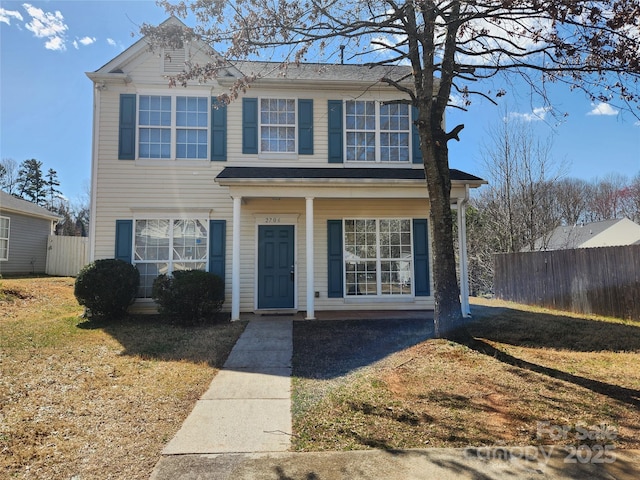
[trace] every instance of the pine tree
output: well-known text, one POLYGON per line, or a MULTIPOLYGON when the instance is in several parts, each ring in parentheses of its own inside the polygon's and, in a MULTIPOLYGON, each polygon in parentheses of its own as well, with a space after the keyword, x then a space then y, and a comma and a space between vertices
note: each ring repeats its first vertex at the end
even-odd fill
POLYGON ((47 207, 49 210, 53 210, 55 207, 55 200, 60 198, 62 192, 55 187, 61 186, 57 176, 57 172, 50 167, 46 175, 46 179, 45 186, 46 184, 47 207))
POLYGON ((42 171, 42 162, 35 159, 30 159, 22 162, 18 174, 17 184, 19 196, 26 200, 30 201, 44 207, 46 202, 46 183, 42 171))

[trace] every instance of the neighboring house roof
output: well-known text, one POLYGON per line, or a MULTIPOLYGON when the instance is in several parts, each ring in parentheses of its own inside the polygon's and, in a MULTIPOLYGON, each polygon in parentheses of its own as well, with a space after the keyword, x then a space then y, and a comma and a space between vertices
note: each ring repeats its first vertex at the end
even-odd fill
POLYGON ((53 220, 59 220, 62 218, 58 215, 53 213, 48 210, 33 203, 16 197, 3 191, 0 191, 0 210, 8 212, 12 212, 39 218, 43 218, 53 220))
POLYGON ((535 250, 552 250, 629 245, 640 242, 640 226, 627 218, 624 218, 571 226, 559 226, 546 236, 536 240, 535 250))
MULTIPOLYGON (((261 179, 288 180, 292 179, 301 180, 339 180, 344 179, 352 181, 357 179, 368 180, 414 180, 425 181, 425 174, 423 169, 399 168, 395 169, 353 168, 297 168, 275 167, 227 167, 217 176, 217 180, 238 180, 261 179)), ((451 180, 463 183, 483 184, 487 181, 473 175, 454 169, 450 169, 451 180)))

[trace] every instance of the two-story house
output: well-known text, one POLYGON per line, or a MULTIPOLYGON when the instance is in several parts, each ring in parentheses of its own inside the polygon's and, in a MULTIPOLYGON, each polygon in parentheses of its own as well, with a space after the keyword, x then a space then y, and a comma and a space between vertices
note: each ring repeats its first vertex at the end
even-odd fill
MULTIPOLYGON (((232 64, 212 82, 190 82, 187 87, 169 87, 168 76, 184 70, 186 62, 206 64, 215 53, 206 45, 193 43, 174 51, 151 50, 143 38, 98 70, 87 74, 94 84, 91 259, 117 257, 133 263, 142 274, 138 306, 150 304, 152 282, 158 274, 196 268, 214 272, 225 278, 227 307, 235 320, 243 312, 306 311, 306 318, 314 318, 316 310, 381 309, 433 309, 428 196, 418 138, 412 120, 411 106, 389 102, 403 97, 399 91, 380 82, 381 77, 409 67, 368 67, 359 65, 307 64, 281 69, 269 62, 240 62, 232 64), (246 93, 225 107, 216 101, 239 77, 258 76, 246 93)), ((452 206, 465 202, 469 191, 485 182, 478 177, 452 169, 452 206)))

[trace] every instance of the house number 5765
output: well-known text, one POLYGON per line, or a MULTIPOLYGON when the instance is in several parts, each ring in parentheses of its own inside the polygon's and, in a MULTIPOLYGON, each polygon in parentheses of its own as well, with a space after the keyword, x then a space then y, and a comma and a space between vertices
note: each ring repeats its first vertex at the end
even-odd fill
POLYGON ((281 223, 281 219, 278 217, 266 217, 266 223, 269 224, 281 223))

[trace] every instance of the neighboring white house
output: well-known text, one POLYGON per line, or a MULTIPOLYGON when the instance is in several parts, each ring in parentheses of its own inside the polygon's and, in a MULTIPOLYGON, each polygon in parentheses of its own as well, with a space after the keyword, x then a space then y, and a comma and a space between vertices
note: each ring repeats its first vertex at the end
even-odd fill
POLYGON ((570 226, 559 226, 547 235, 536 240, 535 250, 553 250, 631 245, 640 242, 640 226, 627 218, 623 218, 570 226))
POLYGON ((62 218, 57 215, 31 202, 17 198, 3 191, 0 191, 0 276, 10 274, 25 274, 44 273, 46 269, 47 249, 47 238, 54 233, 55 224, 62 218))
MULTIPOLYGON (((167 76, 183 70, 185 61, 204 64, 215 54, 205 45, 192 43, 180 50, 152 52, 143 38, 101 68, 87 74, 94 84, 91 259, 115 257, 134 263, 142 275, 138 306, 150 304, 151 286, 157 274, 196 267, 222 275, 226 285, 226 304, 235 320, 241 312, 306 311, 307 318, 314 318, 316 310, 378 309, 432 309, 434 305, 431 270, 429 203, 418 139, 412 120, 413 111, 407 104, 385 103, 403 97, 399 91, 380 82, 381 77, 409 68, 303 64, 284 71, 269 62, 240 62, 230 66, 214 81, 169 89, 167 76), (243 96, 226 106, 217 104, 216 97, 225 93, 238 77, 259 76, 243 96)), ((468 200, 469 190, 486 182, 475 176, 452 169, 451 203, 454 209, 468 200)), ((463 306, 466 298, 466 281, 462 282, 463 306)), ((458 219, 464 236, 463 210, 458 219)), ((463 275, 467 258, 462 250, 463 275)))

